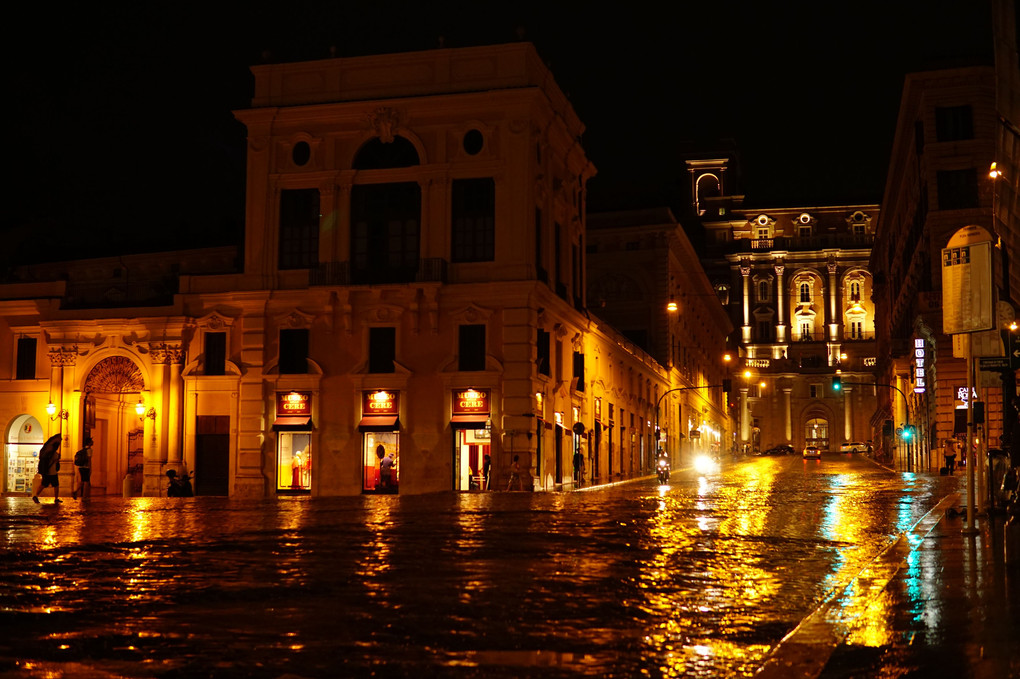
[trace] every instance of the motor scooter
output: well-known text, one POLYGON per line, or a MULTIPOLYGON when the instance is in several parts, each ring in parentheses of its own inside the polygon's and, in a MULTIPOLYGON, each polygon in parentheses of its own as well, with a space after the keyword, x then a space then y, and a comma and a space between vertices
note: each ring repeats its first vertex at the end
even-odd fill
POLYGON ((670 471, 668 458, 664 457, 659 457, 656 465, 657 473, 657 477, 660 484, 668 484, 670 471))
POLYGON ((167 489, 167 497, 193 497, 194 493, 191 481, 192 476, 189 472, 185 472, 182 476, 178 477, 176 471, 171 469, 165 473, 169 481, 167 489))

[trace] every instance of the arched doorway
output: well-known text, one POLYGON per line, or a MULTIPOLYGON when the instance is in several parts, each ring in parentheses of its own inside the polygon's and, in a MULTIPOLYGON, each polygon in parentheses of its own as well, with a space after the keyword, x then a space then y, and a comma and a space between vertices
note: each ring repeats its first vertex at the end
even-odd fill
POLYGON ((807 420, 805 426, 805 446, 815 445, 821 450, 829 450, 828 423, 826 419, 821 417, 814 417, 807 420))
POLYGON ((143 425, 133 409, 145 387, 140 368, 129 358, 122 356, 112 356, 101 360, 92 368, 83 385, 85 405, 84 411, 83 436, 90 436, 93 440, 92 487, 95 494, 121 494, 125 476, 131 474, 132 495, 141 495, 143 482, 143 425))
POLYGON ((39 450, 44 440, 44 427, 31 415, 23 414, 13 419, 5 432, 3 493, 30 493, 32 480, 37 471, 39 450))

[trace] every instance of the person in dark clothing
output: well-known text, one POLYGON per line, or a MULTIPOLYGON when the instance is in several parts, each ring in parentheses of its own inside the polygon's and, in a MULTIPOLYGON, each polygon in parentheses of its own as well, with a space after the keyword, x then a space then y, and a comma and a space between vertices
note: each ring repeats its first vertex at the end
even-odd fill
POLYGON ((48 487, 54 487, 54 503, 61 503, 59 496, 59 475, 61 434, 56 434, 48 439, 43 445, 39 453, 39 465, 38 472, 42 478, 41 486, 37 489, 33 488, 33 502, 40 503, 38 495, 41 490, 48 487))

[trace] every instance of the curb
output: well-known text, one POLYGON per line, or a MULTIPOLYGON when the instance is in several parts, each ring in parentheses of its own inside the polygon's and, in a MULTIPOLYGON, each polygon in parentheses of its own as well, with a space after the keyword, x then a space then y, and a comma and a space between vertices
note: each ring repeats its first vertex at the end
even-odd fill
POLYGON ((817 677, 824 669, 833 652, 847 637, 857 619, 866 611, 871 600, 882 592, 903 565, 904 558, 897 553, 896 547, 906 540, 912 552, 944 517, 948 509, 956 505, 960 499, 960 492, 955 492, 946 496, 910 528, 895 538, 864 568, 847 582, 833 588, 824 598, 821 603, 772 649, 765 662, 754 675, 756 679, 785 679, 789 677, 817 677), (860 605, 845 607, 845 601, 861 598, 860 591, 867 591, 867 601, 860 605))

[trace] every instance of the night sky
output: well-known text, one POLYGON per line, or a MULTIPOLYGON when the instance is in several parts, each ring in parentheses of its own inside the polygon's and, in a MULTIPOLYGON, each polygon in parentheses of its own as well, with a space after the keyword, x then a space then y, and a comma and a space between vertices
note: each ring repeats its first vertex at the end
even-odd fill
POLYGON ((991 62, 989 11, 985 0, 887 0, 883 2, 673 2, 664 10, 659 2, 600 3, 586 2, 262 2, 244 3, 217 3, 215 11, 194 3, 81 3, 59 8, 38 3, 5 25, 7 152, 10 182, 0 224, 2 265, 64 255, 89 256, 238 242, 243 216, 244 130, 230 112, 249 105, 253 84, 247 67, 262 62, 326 58, 334 46, 338 57, 434 48, 467 46, 512 41, 520 34, 535 44, 587 128, 582 141, 599 174, 589 185, 591 211, 667 204, 679 210, 687 197, 683 155, 732 139, 742 155, 744 193, 755 206, 879 202, 905 72, 991 62))

